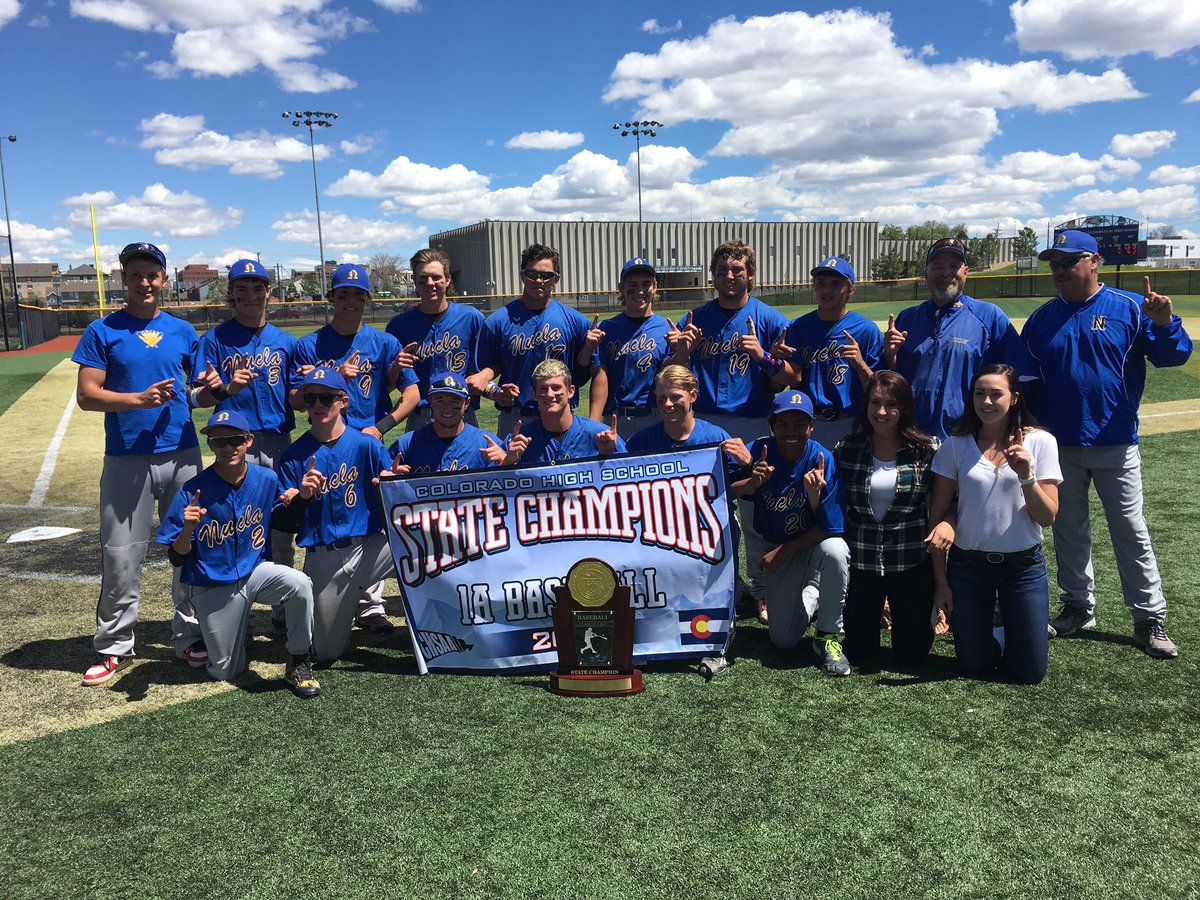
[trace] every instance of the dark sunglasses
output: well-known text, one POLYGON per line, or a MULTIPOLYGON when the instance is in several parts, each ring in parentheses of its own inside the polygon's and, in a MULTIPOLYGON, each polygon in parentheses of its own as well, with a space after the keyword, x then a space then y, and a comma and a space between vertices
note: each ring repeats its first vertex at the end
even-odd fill
POLYGON ((526 269, 522 272, 523 277, 529 280, 538 282, 549 281, 557 277, 559 273, 538 270, 526 269))
POLYGON ((1056 271, 1073 269, 1082 259, 1090 258, 1090 254, 1083 254, 1074 256, 1066 257, 1056 260, 1050 260, 1049 264, 1051 269, 1056 271))
POLYGON ((249 435, 243 433, 238 435, 209 437, 207 442, 211 448, 215 449, 240 447, 247 442, 249 435))
POLYGON ((338 399, 339 395, 334 393, 324 392, 320 393, 306 392, 302 395, 305 405, 310 407, 319 404, 326 406, 331 406, 338 399))

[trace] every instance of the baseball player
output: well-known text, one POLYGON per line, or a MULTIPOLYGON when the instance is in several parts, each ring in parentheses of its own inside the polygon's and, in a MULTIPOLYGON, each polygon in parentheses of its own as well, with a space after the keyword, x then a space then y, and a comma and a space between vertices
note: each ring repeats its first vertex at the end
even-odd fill
POLYGON ((851 670, 841 647, 839 636, 849 575, 849 549, 843 538, 843 513, 837 501, 839 482, 836 464, 830 451, 810 439, 813 425, 811 400, 800 391, 788 390, 776 397, 769 420, 772 436, 757 440, 749 449, 755 461, 749 476, 731 486, 733 495, 753 498, 757 525, 768 547, 761 560, 766 582, 766 599, 770 610, 769 635, 773 645, 785 649, 798 646, 815 614, 817 633, 812 646, 826 675, 848 675, 851 670), (802 589, 819 573, 819 594, 814 598, 802 589))
POLYGON ((245 635, 252 602, 282 606, 287 620, 287 646, 291 657, 283 678, 297 695, 305 699, 320 695, 320 686, 312 675, 310 653, 313 621, 311 580, 293 568, 271 562, 267 536, 273 511, 281 500, 281 485, 274 470, 247 462, 247 452, 254 442, 250 421, 238 411, 216 411, 202 430, 215 456, 215 463, 184 484, 174 498, 155 539, 167 547, 171 563, 180 569, 182 582, 187 586, 209 654, 207 673, 214 679, 226 681, 236 677, 246 669, 245 635))
POLYGON ((598 422, 616 413, 618 433, 624 440, 658 421, 654 381, 656 373, 673 353, 665 338, 672 329, 671 323, 653 310, 658 288, 655 269, 645 259, 635 258, 626 262, 620 272, 619 291, 624 307, 624 312, 589 330, 587 344, 598 348, 598 370, 593 380, 590 393, 590 417, 598 422))
POLYGON ((864 386, 878 364, 883 350, 883 337, 878 327, 858 313, 849 311, 847 306, 855 292, 856 274, 850 262, 832 255, 811 270, 816 309, 795 319, 786 330, 782 351, 789 355, 785 365, 790 381, 814 402, 813 440, 831 449, 850 432, 854 419, 864 404, 864 386))
MULTIPOLYGON (((248 462, 274 469, 291 441, 295 420, 288 394, 289 373, 293 370, 296 338, 267 321, 270 278, 266 268, 255 259, 240 259, 230 267, 228 279, 229 302, 233 309, 233 316, 201 336, 196 364, 198 371, 216 371, 222 384, 214 391, 197 387, 194 406, 216 405, 218 410, 237 412, 249 422, 253 439, 246 452, 248 462)), ((274 530, 272 534, 272 561, 289 567, 295 561, 291 534, 274 530)))
MULTIPOLYGON (((446 293, 451 281, 451 260, 441 250, 423 249, 411 257, 410 264, 419 299, 418 304, 392 318, 385 330, 395 337, 403 348, 400 357, 400 366, 412 368, 417 378, 421 398, 419 406, 406 418, 409 433, 431 422, 433 418, 429 394, 431 379, 435 374, 454 373, 465 378, 477 371, 476 357, 479 338, 483 328, 484 316, 474 307, 448 301, 446 293)), ((467 422, 475 426, 477 399, 467 411, 467 422)))
POLYGON ((393 474, 427 473, 479 468, 493 464, 492 455, 499 451, 498 463, 504 461, 505 455, 498 437, 465 421, 471 402, 471 395, 464 379, 458 373, 442 373, 433 377, 427 396, 433 415, 433 422, 415 431, 409 431, 390 447, 393 474))
MULTIPOLYGON (((719 246, 712 255, 710 270, 718 297, 689 313, 667 339, 676 352, 673 362, 687 362, 699 381, 696 410, 703 418, 748 444, 766 432, 764 420, 770 413, 775 392, 788 381, 784 360, 763 349, 770 346, 774 352, 784 352, 781 342, 788 324, 783 315, 751 294, 757 269, 754 249, 734 239, 719 246)), ((744 606, 748 601, 758 608, 763 619, 764 584, 758 562, 766 548, 755 528, 752 505, 745 501, 739 504, 746 550, 745 560, 749 582, 740 599, 744 606)))
POLYGON ((560 359, 547 359, 538 364, 532 373, 533 392, 537 400, 539 417, 522 429, 522 421, 517 422, 505 445, 507 452, 522 462, 555 462, 564 460, 592 458, 627 452, 624 442, 617 433, 615 419, 609 426, 574 414, 569 404, 576 394, 570 369, 560 359))
POLYGON ((1100 256, 1095 238, 1084 232, 1069 229, 1056 236, 1054 244, 1038 257, 1049 262, 1059 295, 1033 312, 1021 333, 1043 383, 1035 414, 1058 441, 1062 477, 1059 511, 1052 527, 1062 608, 1050 624, 1051 634, 1065 637, 1096 626, 1088 483, 1094 483, 1108 522, 1125 602, 1132 612, 1135 640, 1152 658, 1176 658, 1178 649, 1165 630, 1167 603, 1144 515, 1137 414, 1144 388, 1147 358, 1156 367, 1182 366, 1190 358, 1193 343, 1173 309, 1170 297, 1153 292, 1149 276, 1145 277, 1143 297, 1107 286, 1099 281, 1100 256))
MULTIPOLYGON (((100 539, 102 551, 102 580, 93 645, 101 659, 84 672, 83 685, 104 685, 134 653, 134 627, 137 621, 142 566, 152 532, 152 519, 155 505, 161 518, 179 488, 201 470, 201 457, 186 398, 186 379, 195 371, 198 337, 192 325, 159 310, 159 298, 167 282, 166 257, 155 245, 139 241, 124 247, 119 256, 126 299, 124 308, 89 324, 71 359, 78 364, 77 401, 81 409, 105 413, 105 458, 100 480, 100 539)), ((171 590, 175 608, 170 638, 176 654, 195 667, 203 667, 209 661, 194 614, 176 571, 171 590)))
POLYGON ((299 395, 307 409, 311 427, 286 450, 279 472, 288 502, 287 516, 277 515, 274 524, 297 528, 297 544, 307 550, 304 571, 312 580, 314 597, 313 654, 320 662, 340 658, 348 644, 360 591, 394 574, 394 564, 385 534, 383 513, 373 479, 390 468, 391 461, 381 441, 348 426, 343 416, 350 405, 350 388, 336 368, 316 367, 298 379, 299 395))
MULTIPOLYGON (((407 418, 421 400, 415 372, 400 365, 401 346, 395 337, 363 323, 366 306, 371 299, 369 276, 364 267, 344 263, 334 270, 329 296, 334 307, 333 321, 301 339, 296 346, 295 363, 304 378, 311 366, 336 367, 351 386, 349 397, 350 405, 344 418, 349 426, 382 441, 384 435, 407 418), (399 387, 402 395, 394 408, 389 393, 393 387, 399 387)), ((358 625, 378 635, 391 635, 395 626, 387 619, 382 583, 373 583, 364 590, 356 616, 358 625)), ((293 384, 292 404, 295 409, 303 409, 299 391, 293 384)))
POLYGON ((969 273, 964 240, 944 237, 934 242, 928 251, 925 276, 932 299, 890 317, 884 337, 883 364, 907 378, 913 390, 918 428, 943 440, 964 410, 973 377, 985 365, 1003 362, 1013 366, 1025 380, 1034 377, 1034 367, 1014 327, 999 306, 962 294, 969 273))
MULTIPOLYGON (((531 418, 538 412, 538 404, 532 393, 532 373, 537 364, 546 359, 557 359, 592 376, 598 368, 594 351, 585 345, 591 324, 582 314, 563 305, 551 295, 560 278, 560 257, 557 250, 535 243, 523 252, 521 259, 522 296, 493 313, 485 322, 478 349, 479 371, 466 379, 472 391, 493 398, 500 412, 497 429, 502 434, 509 433, 519 417, 531 418)), ((578 397, 572 397, 571 408, 578 406, 578 397)))

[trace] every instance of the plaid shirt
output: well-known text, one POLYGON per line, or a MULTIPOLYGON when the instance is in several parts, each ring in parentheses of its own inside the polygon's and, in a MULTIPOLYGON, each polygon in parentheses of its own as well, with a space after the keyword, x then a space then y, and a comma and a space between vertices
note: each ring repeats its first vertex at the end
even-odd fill
POLYGON ((870 485, 873 468, 871 443, 864 437, 855 435, 840 441, 834 452, 842 480, 842 504, 845 511, 845 537, 851 552, 851 566, 880 575, 908 570, 924 561, 928 553, 924 541, 929 531, 928 508, 933 479, 931 464, 938 442, 935 437, 933 449, 900 448, 896 458, 896 494, 882 522, 876 519, 870 503, 870 485))

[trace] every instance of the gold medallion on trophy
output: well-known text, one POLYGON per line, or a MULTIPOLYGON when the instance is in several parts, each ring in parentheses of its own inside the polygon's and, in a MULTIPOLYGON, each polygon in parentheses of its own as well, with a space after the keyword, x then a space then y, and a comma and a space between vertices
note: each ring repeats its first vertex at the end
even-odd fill
POLYGON ((582 605, 591 608, 600 607, 612 598, 617 586, 617 581, 612 569, 603 562, 593 559, 584 559, 575 564, 568 573, 567 584, 572 596, 582 605))

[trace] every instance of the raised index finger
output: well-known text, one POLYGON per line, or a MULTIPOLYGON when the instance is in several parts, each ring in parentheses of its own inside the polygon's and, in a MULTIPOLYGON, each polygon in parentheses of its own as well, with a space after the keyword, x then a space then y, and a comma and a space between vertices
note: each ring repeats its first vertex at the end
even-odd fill
POLYGON ((311 472, 315 470, 315 455, 310 457, 307 471, 311 472))
POLYGON ((346 362, 350 364, 355 365, 359 362, 360 356, 360 352, 356 349, 351 355, 351 356, 347 358, 346 362))
POLYGON ((597 328, 599 324, 600 320, 600 314, 595 314, 594 318, 591 326, 593 330, 597 328))
POLYGON ((191 500, 189 505, 194 506, 198 506, 198 501, 201 492, 198 488, 195 492, 191 500))
POLYGON ((889 314, 888 321, 888 330, 894 330, 895 326, 895 314, 889 314))

